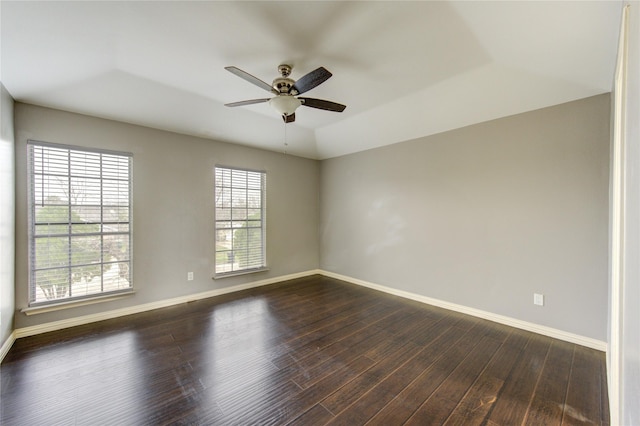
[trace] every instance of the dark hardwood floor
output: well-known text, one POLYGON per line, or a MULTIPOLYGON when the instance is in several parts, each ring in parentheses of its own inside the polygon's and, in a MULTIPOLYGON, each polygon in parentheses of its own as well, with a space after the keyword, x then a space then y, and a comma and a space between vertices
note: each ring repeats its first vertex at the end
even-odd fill
POLYGON ((604 353, 476 318, 391 296, 321 276, 313 276, 215 298, 16 340, 1 366, 1 424, 6 425, 247 425, 251 424, 296 425, 441 425, 516 425, 607 424, 609 420, 604 353))

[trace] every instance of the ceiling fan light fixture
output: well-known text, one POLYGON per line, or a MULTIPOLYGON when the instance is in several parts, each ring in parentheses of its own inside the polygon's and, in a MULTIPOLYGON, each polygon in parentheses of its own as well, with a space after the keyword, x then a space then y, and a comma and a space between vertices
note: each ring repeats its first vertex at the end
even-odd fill
POLYGON ((279 95, 274 97, 269 100, 269 104, 282 115, 289 115, 294 113, 295 111, 302 103, 300 100, 293 96, 289 95, 279 95))

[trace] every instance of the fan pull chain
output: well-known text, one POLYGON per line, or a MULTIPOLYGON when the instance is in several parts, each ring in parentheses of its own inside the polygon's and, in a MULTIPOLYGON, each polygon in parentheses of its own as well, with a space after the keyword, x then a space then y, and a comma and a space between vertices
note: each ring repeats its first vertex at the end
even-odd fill
POLYGON ((287 123, 285 122, 283 123, 284 127, 284 149, 283 154, 286 155, 287 155, 287 149, 288 145, 287 138, 287 123))

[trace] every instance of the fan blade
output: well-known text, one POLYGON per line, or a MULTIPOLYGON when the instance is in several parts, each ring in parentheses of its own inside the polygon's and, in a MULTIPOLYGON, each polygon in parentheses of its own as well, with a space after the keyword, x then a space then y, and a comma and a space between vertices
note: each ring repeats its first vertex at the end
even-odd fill
POLYGON ((243 79, 267 91, 278 94, 279 92, 274 89, 271 85, 244 71, 234 66, 225 67, 226 70, 243 79))
POLYGON ((290 91, 291 93, 295 90, 297 94, 301 94, 310 90, 314 88, 322 83, 332 76, 330 72, 323 67, 320 67, 315 70, 305 75, 296 81, 292 87, 290 91))
POLYGON ((267 102, 271 99, 269 98, 265 98, 261 99, 258 99, 248 100, 236 102, 225 104, 225 106, 230 107, 234 107, 248 105, 262 103, 267 102))
POLYGON ((325 110, 333 111, 338 112, 342 112, 347 107, 341 104, 330 101, 319 99, 312 98, 298 97, 298 99, 302 101, 302 105, 309 107, 325 110))
POLYGON ((291 113, 293 114, 287 115, 283 114, 282 117, 284 122, 286 123, 290 123, 295 121, 295 113, 291 113))

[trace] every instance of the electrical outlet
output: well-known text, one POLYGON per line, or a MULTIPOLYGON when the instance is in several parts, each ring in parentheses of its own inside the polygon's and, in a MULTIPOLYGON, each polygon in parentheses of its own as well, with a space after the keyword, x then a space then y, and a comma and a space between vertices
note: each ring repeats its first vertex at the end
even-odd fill
POLYGON ((190 281, 192 281, 194 279, 194 275, 193 272, 188 272, 187 276, 187 280, 190 281))
POLYGON ((544 295, 542 294, 534 293, 534 302, 532 302, 536 305, 543 306, 544 304, 544 295))

